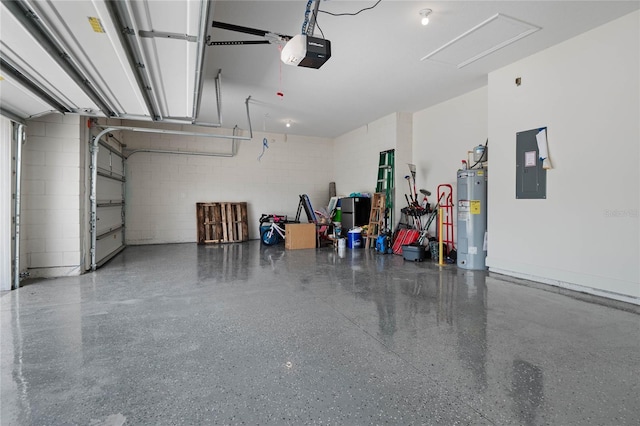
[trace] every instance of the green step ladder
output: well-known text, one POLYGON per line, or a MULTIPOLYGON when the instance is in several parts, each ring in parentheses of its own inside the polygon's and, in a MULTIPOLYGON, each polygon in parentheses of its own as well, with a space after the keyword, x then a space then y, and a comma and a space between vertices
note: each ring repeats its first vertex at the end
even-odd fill
POLYGON ((385 230, 390 232, 390 226, 388 225, 393 223, 393 210, 394 188, 394 164, 395 150, 389 150, 380 152, 378 171, 378 175, 376 187, 376 193, 385 193, 385 230))

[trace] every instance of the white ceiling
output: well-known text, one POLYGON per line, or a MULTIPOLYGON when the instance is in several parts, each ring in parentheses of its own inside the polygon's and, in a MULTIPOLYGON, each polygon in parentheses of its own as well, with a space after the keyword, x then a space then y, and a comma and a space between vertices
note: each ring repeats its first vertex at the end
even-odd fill
MULTIPOLYGON (((248 128, 245 101, 249 96, 253 130, 333 138, 394 112, 415 112, 487 84, 487 73, 640 8, 640 1, 381 1, 376 7, 354 16, 318 15, 315 36, 327 38, 332 42, 332 56, 319 70, 281 64, 277 45, 202 46, 207 35, 213 40, 257 40, 261 38, 211 27, 212 20, 294 36, 301 32, 307 0, 274 1, 136 0, 123 2, 58 0, 21 0, 17 3, 2 2, 0 9, 0 54, 5 68, 0 70, 0 112, 11 117, 24 119, 56 109, 73 113, 102 115, 109 112, 122 118, 179 122, 219 123, 214 80, 221 68, 221 115, 223 127, 248 128), (505 40, 529 29, 533 33, 464 67, 456 66, 460 61, 495 46, 502 32, 505 40), (53 58, 60 55, 23 21, 42 23, 49 39, 76 65, 75 75, 53 58), (420 60, 485 21, 490 24, 425 60, 420 60), (17 19, 16 12, 20 7, 32 10, 38 19, 17 19), (139 50, 144 67, 131 67, 130 50, 139 50), (433 9, 428 27, 420 25, 420 9, 433 9), (87 18, 98 18, 105 32, 95 31, 87 18), (132 30, 129 37, 119 35, 123 25, 132 30), (120 8, 121 19, 114 14, 114 4, 120 8), (48 100, 35 95, 39 91, 48 94, 48 100), (195 114, 201 93, 200 114, 195 114), (122 44, 124 39, 132 43, 128 48, 122 44), (95 88, 95 92, 87 91, 86 85, 95 88), (204 62, 201 81, 200 60, 204 62), (32 83, 16 77, 19 73, 32 83)), ((373 6, 377 0, 356 1, 322 0, 320 10, 344 14, 373 6)))
MULTIPOLYGON (((326 38, 332 42, 332 57, 319 69, 313 69, 280 65, 278 47, 273 45, 211 46, 207 48, 205 75, 210 79, 218 69, 222 69, 223 120, 225 127, 236 124, 245 129, 247 125, 243 102, 251 94, 251 114, 254 130, 327 137, 335 137, 396 111, 415 112, 487 84, 487 73, 638 9, 640 1, 405 1, 384 0, 373 9, 365 11, 356 16, 335 16, 319 13, 317 21, 326 38), (455 66, 420 59, 498 13, 542 28, 538 31, 460 69, 455 66), (433 9, 428 26, 421 26, 419 11, 425 8, 433 9), (289 130, 284 125, 289 119, 293 125, 289 130), (282 100, 275 94, 280 91, 284 93, 282 100)), ((214 10, 214 20, 289 35, 300 33, 307 0, 293 1, 217 1, 214 10)), ((328 0, 321 3, 320 9, 336 13, 352 12, 373 5, 375 1, 348 1, 328 0)), ((260 38, 210 27, 213 40, 255 40, 260 38)), ((483 42, 471 36, 465 39, 465 49, 476 43, 481 47, 483 42)), ((210 105, 203 103, 201 112, 213 111, 210 105)), ((317 26, 314 36, 322 36, 317 26)))

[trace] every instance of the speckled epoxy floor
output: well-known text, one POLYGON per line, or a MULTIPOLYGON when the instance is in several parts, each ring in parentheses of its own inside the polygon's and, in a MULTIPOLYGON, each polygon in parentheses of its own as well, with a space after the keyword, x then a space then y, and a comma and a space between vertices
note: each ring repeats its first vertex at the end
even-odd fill
POLYGON ((1 294, 1 425, 242 424, 393 424, 608 425, 637 424, 640 414, 640 318, 637 307, 627 311, 588 302, 553 291, 511 282, 503 277, 423 263, 404 262, 402 257, 348 249, 341 258, 333 249, 286 251, 281 247, 264 248, 254 241, 238 245, 200 246, 193 244, 130 247, 96 273, 75 277, 32 281, 20 290, 1 294))

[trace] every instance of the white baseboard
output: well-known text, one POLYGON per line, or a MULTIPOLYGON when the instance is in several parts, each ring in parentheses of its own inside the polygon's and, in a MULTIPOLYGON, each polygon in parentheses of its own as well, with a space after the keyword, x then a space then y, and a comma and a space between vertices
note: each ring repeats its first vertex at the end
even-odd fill
POLYGON ((552 286, 592 295, 632 304, 640 306, 640 298, 593 288, 576 284, 523 273, 516 272, 493 267, 489 267, 489 271, 499 274, 517 278, 524 279, 552 286))

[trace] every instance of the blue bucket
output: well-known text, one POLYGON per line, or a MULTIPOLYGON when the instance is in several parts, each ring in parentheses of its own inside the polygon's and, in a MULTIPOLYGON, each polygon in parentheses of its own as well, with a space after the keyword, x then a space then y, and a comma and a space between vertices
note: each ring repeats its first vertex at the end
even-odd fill
POLYGON ((362 246, 362 241, 361 232, 359 231, 348 231, 348 238, 347 247, 350 249, 361 248, 362 246))

